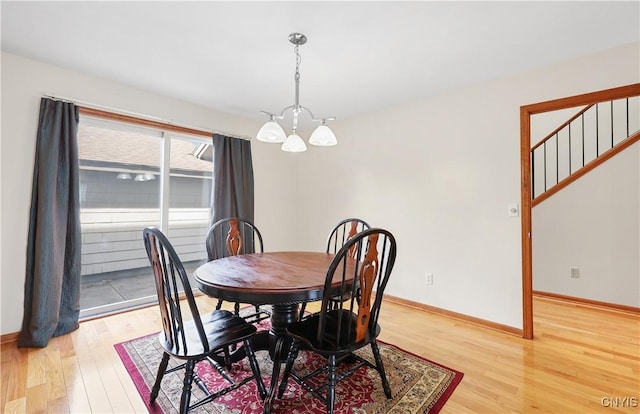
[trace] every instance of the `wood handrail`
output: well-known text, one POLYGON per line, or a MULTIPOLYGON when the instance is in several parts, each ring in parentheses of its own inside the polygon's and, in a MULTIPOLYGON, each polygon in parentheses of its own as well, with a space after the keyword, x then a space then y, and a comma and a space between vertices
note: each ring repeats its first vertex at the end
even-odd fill
POLYGON ((591 104, 618 99, 631 97, 640 95, 640 83, 636 83, 630 85, 594 92, 563 98, 521 106, 521 113, 527 114, 527 116, 547 112, 570 108, 578 106, 591 104))
POLYGON ((552 132, 531 148, 531 153, 533 153, 536 149, 542 145, 552 137, 576 119, 583 114, 589 109, 596 104, 590 104, 568 120, 561 125, 552 132))

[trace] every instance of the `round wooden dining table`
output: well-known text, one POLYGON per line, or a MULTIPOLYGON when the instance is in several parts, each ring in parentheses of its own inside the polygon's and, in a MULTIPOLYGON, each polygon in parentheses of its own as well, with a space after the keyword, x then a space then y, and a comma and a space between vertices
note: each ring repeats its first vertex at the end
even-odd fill
POLYGON ((276 252, 244 254, 213 260, 202 265, 193 272, 196 285, 204 294, 227 301, 258 305, 272 305, 270 333, 276 336, 286 336, 286 326, 298 319, 299 303, 322 300, 327 270, 334 256, 326 253, 289 251, 287 252, 276 252))

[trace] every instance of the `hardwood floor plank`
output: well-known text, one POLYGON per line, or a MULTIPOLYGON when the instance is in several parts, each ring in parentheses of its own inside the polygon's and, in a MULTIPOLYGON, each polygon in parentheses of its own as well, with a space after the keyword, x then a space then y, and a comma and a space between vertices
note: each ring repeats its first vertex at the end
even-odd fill
POLYGON ((42 414, 47 413, 47 387, 46 382, 38 385, 28 388, 26 392, 26 414, 42 414))
POLYGON ((62 371, 62 365, 59 349, 48 349, 48 351, 46 354, 45 363, 46 374, 47 396, 47 401, 55 401, 63 397, 66 397, 66 389, 64 381, 64 377, 62 371))
POLYGON ((110 343, 108 350, 106 346, 96 349, 95 356, 106 363, 99 366, 99 373, 102 383, 106 385, 105 392, 106 393, 114 413, 133 413, 134 410, 128 395, 116 372, 110 356, 113 352, 113 347, 110 343))
POLYGON ((105 391, 105 386, 101 381, 97 368, 92 360, 86 358, 78 360, 81 368, 84 390, 85 395, 88 400, 91 412, 100 413, 108 413, 112 412, 112 408, 106 392, 105 391))
POLYGON ((119 356, 115 353, 110 356, 114 371, 125 393, 131 407, 131 413, 138 413, 143 414, 148 412, 146 406, 140 397, 131 378, 125 368, 119 356))
POLYGON ((26 412, 27 400, 25 396, 21 398, 9 401, 5 404, 2 413, 5 414, 23 414, 26 412))
POLYGON ((23 348, 15 348, 10 368, 10 372, 8 380, 6 399, 7 403, 24 398, 26 395, 27 384, 28 354, 28 350, 23 348))
POLYGON ((28 388, 34 387, 46 383, 46 373, 45 362, 46 350, 43 348, 31 348, 28 352, 27 387, 28 388))
POLYGON ((80 382, 74 382, 76 383, 67 384, 67 400, 70 413, 84 413, 99 412, 97 411, 92 411, 88 396, 84 387, 84 383, 80 382))
POLYGON ((79 364, 74 348, 74 338, 78 336, 78 331, 59 337, 58 346, 61 358, 61 369, 66 391, 67 402, 70 412, 75 413, 86 413, 91 412, 91 407, 85 389, 81 371, 78 364, 79 364))
POLYGON ((5 406, 7 399, 8 386, 9 378, 12 362, 12 358, 15 347, 11 345, 6 345, 2 344, 0 351, 1 356, 0 367, 0 412, 2 412, 2 408, 5 406))
MULTIPOLYGON (((71 414, 70 408, 69 408, 67 396, 65 396, 55 400, 49 400, 47 406, 47 412, 51 414, 71 414)), ((72 412, 75 414, 80 412, 72 412)))
MULTIPOLYGON (((99 374, 99 369, 98 365, 102 363, 101 361, 96 361, 93 356, 93 349, 88 343, 82 330, 74 342, 78 366, 80 372, 85 393, 89 403, 91 412, 98 413, 109 413, 113 412, 112 407, 105 391, 105 384, 103 384, 99 374)), ((89 334, 91 338, 94 327, 90 325, 86 330, 89 334)))

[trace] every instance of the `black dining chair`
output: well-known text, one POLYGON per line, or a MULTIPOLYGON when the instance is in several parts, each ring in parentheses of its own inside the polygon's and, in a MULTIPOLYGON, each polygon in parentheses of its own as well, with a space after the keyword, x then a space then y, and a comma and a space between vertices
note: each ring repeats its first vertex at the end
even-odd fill
MULTIPOLYGON (((263 241, 261 233, 255 225, 249 221, 238 217, 232 217, 219 220, 210 227, 205 239, 205 245, 209 262, 220 258, 250 253, 263 252, 263 241)), ((258 305, 254 305, 255 312, 244 316, 245 319, 253 323, 270 317, 270 312, 262 308, 258 305)), ((240 303, 234 303, 234 311, 236 315, 240 315, 240 303)), ((223 303, 223 299, 219 299, 217 304, 216 309, 220 309, 223 303)))
MULTIPOLYGON (((370 225, 364 220, 357 218, 348 218, 342 220, 334 226, 327 239, 326 249, 326 253, 334 254, 350 239, 358 233, 362 231, 370 228, 370 225)), ((299 319, 305 318, 306 303, 302 303, 300 309, 299 319)), ((334 298, 334 301, 341 300, 341 298, 334 298)), ((349 298, 348 297, 343 299, 345 300, 349 298)))
POLYGON ((348 218, 340 221, 332 230, 327 240, 326 252, 335 254, 347 241, 358 233, 371 227, 366 221, 358 218, 348 218))
POLYGON ((336 384, 364 366, 375 369, 379 374, 386 397, 391 399, 392 395, 376 340, 381 330, 378 321, 383 294, 395 262, 396 254, 396 240, 388 230, 373 228, 358 233, 347 241, 336 254, 327 271, 321 308, 319 312, 289 325, 287 332, 292 340, 282 380, 278 389, 278 398, 282 399, 290 377, 312 394, 326 403, 326 413, 333 413, 336 396, 336 384), (325 365, 310 373, 294 372, 293 366, 301 348, 318 354, 326 359, 325 365), (371 347, 374 363, 353 352, 368 345, 371 347), (357 362, 356 364, 339 364, 347 358, 357 362), (350 298, 346 301, 334 302, 336 296, 350 298), (323 374, 327 377, 322 381, 316 377, 323 374))
POLYGON ((172 245, 163 233, 157 228, 145 228, 142 233, 146 251, 154 276, 163 329, 158 338, 164 351, 150 395, 149 401, 152 405, 157 398, 164 374, 184 368, 185 372, 179 410, 183 414, 190 410, 208 403, 221 396, 242 386, 250 381, 255 380, 260 397, 264 399, 266 392, 251 341, 257 330, 255 326, 226 310, 217 310, 201 315, 196 304, 186 272, 172 245), (221 362, 228 364, 228 347, 241 342, 245 345, 243 349, 248 359, 253 374, 239 381, 234 381, 222 367, 221 362), (195 364, 201 361, 207 361, 231 385, 212 393, 195 372, 195 364), (191 387, 194 381, 206 396, 191 404, 191 387), (171 357, 185 361, 176 367, 167 369, 171 357), (192 314, 188 320, 185 316, 192 314))

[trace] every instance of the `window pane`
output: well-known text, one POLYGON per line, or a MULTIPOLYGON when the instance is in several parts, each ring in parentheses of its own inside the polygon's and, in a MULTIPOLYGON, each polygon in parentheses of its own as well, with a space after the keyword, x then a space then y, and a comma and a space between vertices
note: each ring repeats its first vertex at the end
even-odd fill
POLYGON ((195 268, 206 261, 206 252, 204 246, 204 241, 209 225, 209 212, 212 187, 212 146, 210 140, 207 142, 185 138, 173 138, 171 141, 169 191, 169 225, 168 236, 181 259, 189 276, 195 268))

